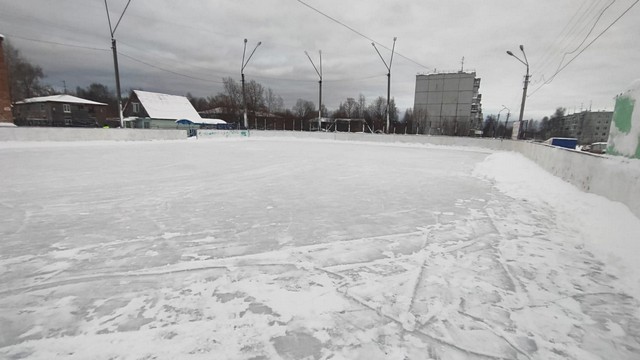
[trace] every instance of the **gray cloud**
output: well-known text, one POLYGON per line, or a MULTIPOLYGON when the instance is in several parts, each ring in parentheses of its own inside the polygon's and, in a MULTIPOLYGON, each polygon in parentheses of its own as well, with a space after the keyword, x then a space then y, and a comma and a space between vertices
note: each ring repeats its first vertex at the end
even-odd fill
MULTIPOLYGON (((432 71, 459 70, 463 56, 465 69, 474 69, 482 80, 481 89, 485 114, 496 113, 504 104, 516 115, 519 110, 525 66, 506 54, 506 50, 517 52, 519 43, 524 45, 531 65, 532 81, 525 116, 537 118, 551 114, 556 107, 612 109, 615 95, 623 91, 638 75, 640 48, 634 45, 634 36, 640 32, 640 24, 634 20, 640 10, 633 8, 549 84, 538 89, 544 79, 549 79, 558 67, 562 54, 580 45, 602 9, 610 2, 572 0, 560 2, 549 0, 515 2, 511 1, 359 1, 304 0, 308 4, 390 48, 394 36, 398 37, 396 51, 424 67, 395 54, 392 70, 392 94, 400 108, 412 107, 416 74, 432 71)), ((259 41, 263 42, 245 70, 246 77, 274 89, 290 107, 299 97, 317 102, 317 76, 304 53, 305 49, 317 60, 317 50, 323 50, 323 101, 329 109, 336 108, 341 100, 363 94, 369 99, 386 95, 386 69, 368 40, 326 18, 295 0, 189 1, 133 0, 116 33, 119 48, 123 89, 138 88, 175 94, 213 95, 221 90, 221 77, 231 76, 239 81, 243 39, 248 38, 249 51, 259 41)), ((107 20, 103 1, 72 0, 51 2, 42 0, 0 0, 0 31, 32 61, 42 66, 51 85, 60 88, 64 79, 69 87, 85 86, 96 80, 115 88, 107 20), (93 47, 103 50, 91 50, 32 41, 26 39, 93 47)), ((590 41, 632 4, 633 0, 616 1, 601 17, 585 43, 590 41)), ((114 22, 127 0, 109 0, 114 22)), ((387 61, 391 52, 379 47, 387 61)))

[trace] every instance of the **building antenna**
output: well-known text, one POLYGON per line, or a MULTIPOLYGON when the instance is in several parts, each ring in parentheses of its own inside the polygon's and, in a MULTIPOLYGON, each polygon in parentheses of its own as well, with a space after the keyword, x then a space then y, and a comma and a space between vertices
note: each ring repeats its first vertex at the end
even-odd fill
POLYGON ((465 59, 463 55, 461 62, 461 72, 464 72, 464 61, 465 59))

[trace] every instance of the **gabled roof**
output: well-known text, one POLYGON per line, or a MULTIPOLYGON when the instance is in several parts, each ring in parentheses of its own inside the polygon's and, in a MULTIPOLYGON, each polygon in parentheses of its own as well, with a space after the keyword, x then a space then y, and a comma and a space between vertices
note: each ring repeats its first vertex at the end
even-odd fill
POLYGON ((200 121, 201 117, 200 116, 186 97, 138 90, 134 90, 134 92, 150 118, 159 119, 171 119, 175 120, 184 119, 188 119, 194 121, 200 121))
POLYGON ((94 105, 100 105, 105 106, 108 104, 93 101, 65 94, 57 95, 38 97, 30 98, 19 101, 15 103, 17 104, 40 103, 50 102, 69 103, 79 104, 94 105))

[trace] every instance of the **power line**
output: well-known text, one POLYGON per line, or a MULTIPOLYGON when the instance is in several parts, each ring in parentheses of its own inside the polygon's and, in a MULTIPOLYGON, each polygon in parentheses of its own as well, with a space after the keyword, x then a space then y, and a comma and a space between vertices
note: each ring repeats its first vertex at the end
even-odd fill
POLYGON ((539 90, 544 86, 550 83, 555 77, 557 75, 576 59, 579 56, 597 40, 616 23, 637 4, 640 0, 637 0, 632 4, 619 16, 590 42, 579 52, 564 65, 560 68, 552 75, 551 79, 546 81, 532 92, 528 96, 528 97, 532 96, 539 90))
MULTIPOLYGON (((290 78, 270 76, 260 75, 251 75, 252 78, 294 82, 315 83, 317 80, 294 78, 290 78)), ((324 79, 325 82, 352 82, 366 80, 386 76, 384 75, 371 75, 367 76, 344 79, 324 79)), ((128 56, 133 60, 159 69, 165 71, 176 72, 162 67, 163 66, 170 67, 170 65, 166 64, 157 65, 157 62, 153 63, 135 58, 130 55, 123 54, 123 56, 128 56)), ((223 76, 233 76, 238 75, 235 73, 220 71, 214 72, 223 76)), ((144 52, 144 51, 128 43, 121 42, 119 43, 126 45, 130 48, 139 51, 144 52)), ((191 65, 190 66, 206 71, 211 71, 210 69, 199 66, 191 65)), ((188 74, 184 76, 190 77, 188 74)))
MULTIPOLYGON (((200 81, 214 83, 222 84, 222 81, 204 78, 181 73, 153 63, 139 59, 123 52, 120 51, 117 53, 133 61, 153 68, 162 71, 187 78, 200 81)), ((23 40, 59 46, 77 48, 96 51, 103 51, 107 52, 111 49, 103 48, 99 48, 83 45, 72 44, 36 39, 5 33, 6 36, 23 40)), ((362 77, 345 79, 326 79, 325 82, 352 82, 366 80, 384 76, 382 75, 374 75, 362 77)), ((302 82, 315 82, 315 80, 297 79, 256 75, 252 77, 258 78, 293 82, 291 81, 302 82)), ((235 73, 222 72, 219 74, 230 75, 235 75, 235 73)), ((140 50, 129 44, 125 44, 133 49, 140 50)), ((207 70, 207 69, 200 67, 200 69, 207 70)))
POLYGON ((555 54, 562 50, 553 50, 554 45, 556 44, 560 47, 565 40, 573 33, 576 27, 583 18, 595 8, 595 6, 598 2, 598 0, 592 0, 591 4, 582 14, 583 8, 588 2, 583 2, 571 18, 565 25, 556 38, 547 47, 540 55, 538 59, 533 61, 532 68, 543 69, 551 62, 555 54))
MULTIPOLYGON (((616 0, 613 0, 603 9, 597 17, 591 28, 580 43, 573 50, 564 53, 556 71, 556 75, 559 68, 562 67, 564 61, 567 55, 570 55, 574 53, 584 44, 595 28, 601 18, 608 9, 614 4, 616 0)), ((547 81, 549 82, 553 81, 555 74, 547 81)))
MULTIPOLYGON (((297 0, 298 2, 316 12, 321 15, 342 26, 353 32, 358 35, 392 52, 392 49, 380 43, 365 35, 359 31, 344 23, 317 9, 308 4, 301 0, 297 0)), ((415 64, 428 70, 432 69, 412 59, 397 52, 395 52, 396 55, 401 57, 415 64)))
POLYGON ((223 84, 223 82, 218 80, 206 79, 185 74, 181 73, 168 69, 149 63, 126 54, 122 52, 118 52, 118 54, 124 56, 124 57, 134 61, 148 66, 156 69, 170 73, 176 75, 192 79, 200 81, 207 82, 223 84))
POLYGON ((110 49, 104 48, 99 48, 83 45, 79 45, 64 43, 49 41, 29 38, 11 34, 4 33, 8 36, 28 41, 55 45, 69 47, 78 48, 97 51, 110 51, 110 49))

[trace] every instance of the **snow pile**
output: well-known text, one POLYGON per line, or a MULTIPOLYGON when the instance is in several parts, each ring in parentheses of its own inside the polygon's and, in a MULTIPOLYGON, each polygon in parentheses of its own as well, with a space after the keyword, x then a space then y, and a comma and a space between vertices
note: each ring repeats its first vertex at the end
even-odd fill
POLYGON ((558 178, 540 170, 536 164, 520 155, 513 153, 497 153, 490 156, 476 168, 475 174, 495 181, 499 189, 508 195, 531 203, 540 207, 550 207, 554 209, 558 225, 566 229, 575 229, 576 233, 567 241, 574 241, 577 245, 584 244, 594 252, 605 258, 607 263, 617 269, 617 274, 635 297, 640 298, 640 266, 636 258, 640 251, 640 220, 623 204, 611 201, 601 196, 585 193, 558 178))

